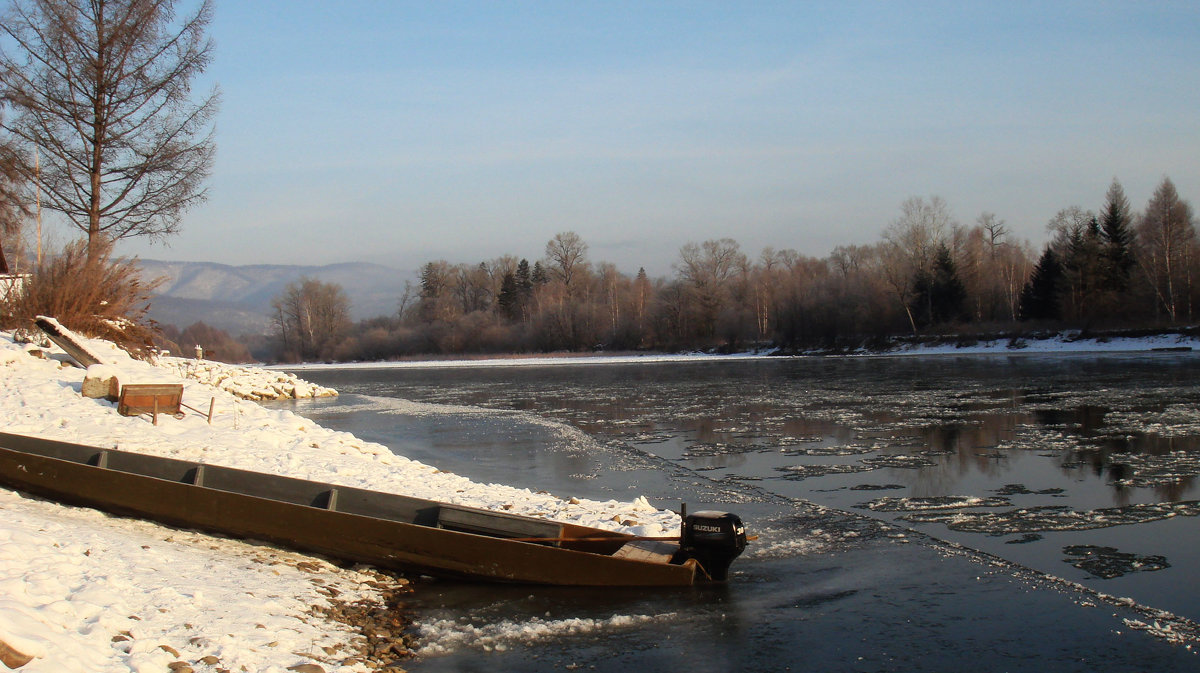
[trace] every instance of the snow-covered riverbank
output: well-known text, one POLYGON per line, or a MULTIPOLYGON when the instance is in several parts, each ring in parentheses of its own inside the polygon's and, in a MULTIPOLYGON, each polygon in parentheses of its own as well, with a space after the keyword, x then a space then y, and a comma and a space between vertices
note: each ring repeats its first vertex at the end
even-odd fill
MULTIPOLYGON (((220 539, 57 505, 0 488, 0 641, 33 658, 19 670, 27 672, 80 672, 185 670, 282 671, 303 664, 319 665, 326 671, 365 671, 366 665, 349 654, 353 632, 347 627, 315 617, 312 607, 325 605, 333 593, 342 601, 378 600, 379 588, 371 574, 337 568, 305 556, 258 545, 220 539)), ((473 481, 393 454, 386 447, 321 427, 289 411, 269 409, 242 398, 254 380, 277 380, 275 373, 246 368, 241 382, 226 378, 219 387, 180 375, 179 363, 157 366, 132 359, 106 342, 87 342, 123 383, 182 381, 185 404, 206 409, 211 399, 215 412, 211 424, 200 414, 160 418, 157 427, 144 418, 119 416, 113 402, 81 396, 84 370, 67 364, 68 356, 51 347, 47 360, 34 356, 32 346, 15 342, 9 333, 0 333, 0 417, 5 431, 411 495, 647 535, 661 535, 678 529, 678 515, 654 508, 641 498, 631 502, 598 502, 473 481)))
MULTIPOLYGON (((1043 338, 991 339, 941 339, 922 342, 897 342, 893 348, 885 350, 862 349, 835 354, 839 357, 884 357, 938 355, 1007 355, 1040 354, 1129 353, 1163 350, 1200 350, 1200 338, 1175 333, 1135 337, 1112 336, 1104 337, 1080 337, 1077 333, 1069 332, 1043 338)), ((701 362, 723 362, 787 357, 774 349, 760 351, 726 354, 694 353, 579 354, 524 356, 491 356, 370 362, 332 363, 306 363, 271 366, 273 370, 301 371, 328 368, 336 369, 501 367, 572 365, 651 364, 681 364, 701 362)), ((822 350, 796 354, 801 357, 830 355, 822 350)))

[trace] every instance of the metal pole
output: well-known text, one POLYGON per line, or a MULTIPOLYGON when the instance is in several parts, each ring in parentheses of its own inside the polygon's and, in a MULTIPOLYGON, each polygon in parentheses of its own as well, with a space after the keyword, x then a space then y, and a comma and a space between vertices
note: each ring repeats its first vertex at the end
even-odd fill
POLYGON ((40 153, 35 145, 35 181, 37 232, 36 255, 36 260, 39 268, 42 263, 42 221, 40 201, 40 153))

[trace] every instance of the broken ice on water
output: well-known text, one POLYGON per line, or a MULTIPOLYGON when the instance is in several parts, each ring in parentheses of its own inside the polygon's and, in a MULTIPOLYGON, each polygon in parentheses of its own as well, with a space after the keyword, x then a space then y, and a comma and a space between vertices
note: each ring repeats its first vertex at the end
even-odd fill
POLYGON ((883 497, 860 505, 873 511, 896 512, 938 511, 988 507, 1009 507, 1012 503, 1007 498, 997 497, 951 496, 938 496, 934 497, 883 497))
POLYGON ((999 512, 972 512, 956 511, 951 513, 927 511, 906 514, 899 518, 915 523, 940 523, 955 531, 981 533, 997 536, 1020 533, 1052 531, 1079 531, 1150 522, 1178 516, 1200 516, 1200 501, 1171 503, 1144 503, 1082 511, 1073 510, 1064 506, 1049 506, 1018 509, 999 512))
POLYGON ((1063 551, 1068 557, 1064 561, 1101 579, 1112 579, 1136 572, 1149 572, 1161 570, 1171 567, 1166 558, 1160 555, 1141 555, 1121 551, 1111 546, 1083 545, 1066 546, 1063 551))

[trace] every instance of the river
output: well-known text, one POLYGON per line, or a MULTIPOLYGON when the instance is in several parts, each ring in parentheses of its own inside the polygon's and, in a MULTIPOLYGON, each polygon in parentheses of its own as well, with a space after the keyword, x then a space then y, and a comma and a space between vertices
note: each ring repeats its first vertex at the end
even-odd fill
POLYGON ((727 587, 679 591, 606 591, 421 583, 411 606, 427 647, 408 667, 413 671, 649 670, 1022 671, 1185 671, 1200 666, 1195 620, 1200 620, 1200 385, 1200 357, 1189 352, 1114 355, 1022 355, 751 359, 686 363, 605 363, 601 357, 568 364, 491 367, 361 367, 305 370, 302 377, 342 392, 337 399, 294 403, 299 414, 387 446, 395 452, 479 480, 602 500, 646 496, 659 507, 719 508, 737 512, 759 538, 735 564, 727 587))

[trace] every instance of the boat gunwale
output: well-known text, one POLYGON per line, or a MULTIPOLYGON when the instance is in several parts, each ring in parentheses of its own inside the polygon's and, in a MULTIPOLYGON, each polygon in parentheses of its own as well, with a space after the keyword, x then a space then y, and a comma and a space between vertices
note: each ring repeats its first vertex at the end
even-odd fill
MULTIPOLYGON (((621 558, 612 555, 616 548, 637 537, 628 534, 555 521, 457 505, 408 496, 172 458, 0 432, 0 450, 16 459, 35 459, 86 473, 96 470, 127 477, 135 482, 143 481, 174 492, 210 493, 219 500, 232 500, 262 507, 291 509, 303 518, 317 520, 346 518, 368 527, 390 527, 413 534, 432 531, 450 541, 461 540, 463 545, 482 545, 495 550, 510 546, 520 546, 522 555, 544 556, 566 563, 592 558, 636 573, 639 568, 645 570, 671 569, 686 574, 686 580, 635 582, 628 585, 690 585, 704 576, 693 559, 672 563, 621 558), (284 484, 299 485, 342 503, 346 494, 382 498, 429 510, 423 522, 395 517, 382 517, 291 500, 273 498, 257 493, 213 487, 203 483, 222 473, 242 477, 263 478, 284 484), (503 520, 545 522, 561 528, 564 542, 569 542, 568 536, 606 539, 612 542, 582 543, 583 550, 538 542, 437 527, 436 511, 442 507, 473 512, 503 520), (203 475, 200 484, 192 483, 184 478, 172 479, 95 463, 112 462, 113 456, 128 457, 154 465, 168 465, 185 475, 203 475), (42 450, 21 448, 22 444, 65 449, 76 454, 70 457, 48 454, 42 450), (589 545, 594 548, 613 547, 609 552, 587 551, 589 545)), ((11 475, 0 469, 0 480, 21 490, 118 514, 147 518, 170 525, 224 533, 231 529, 194 521, 166 518, 144 507, 130 507, 93 497, 75 495, 53 485, 11 475)), ((402 569, 412 567, 431 574, 527 583, 543 583, 534 579, 512 580, 496 574, 453 571, 438 566, 410 562, 392 563, 386 558, 373 557, 362 562, 402 569)), ((357 559, 342 555, 320 544, 294 540, 275 534, 234 534, 239 537, 263 539, 271 543, 353 561, 357 559)), ((606 586, 619 586, 621 582, 604 582, 606 586)))

